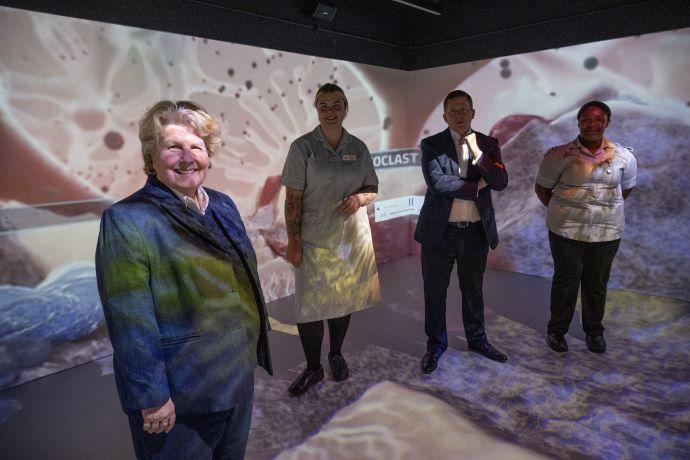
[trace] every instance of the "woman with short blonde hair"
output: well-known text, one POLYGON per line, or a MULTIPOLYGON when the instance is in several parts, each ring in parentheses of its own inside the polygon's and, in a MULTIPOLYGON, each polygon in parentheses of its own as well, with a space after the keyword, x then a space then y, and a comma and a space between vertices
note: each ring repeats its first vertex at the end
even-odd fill
POLYGON ((272 374, 268 344, 268 321, 258 275, 256 257, 235 204, 226 194, 202 186, 210 165, 209 159, 221 145, 217 122, 200 105, 187 101, 161 101, 148 110, 139 123, 144 167, 148 177, 143 188, 107 209, 102 217, 96 255, 96 268, 99 292, 114 353, 113 362, 117 388, 123 409, 127 413, 136 458, 243 458, 250 426, 253 403, 253 373, 258 363, 272 374))

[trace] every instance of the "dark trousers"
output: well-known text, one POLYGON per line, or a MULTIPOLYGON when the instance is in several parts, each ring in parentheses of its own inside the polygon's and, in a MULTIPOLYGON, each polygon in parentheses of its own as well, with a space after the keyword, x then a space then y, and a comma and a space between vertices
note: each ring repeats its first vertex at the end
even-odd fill
POLYGON ((593 336, 603 335, 604 329, 602 322, 604 312, 608 282, 612 263, 620 243, 620 239, 606 242, 586 242, 569 239, 549 231, 549 239, 554 265, 554 272, 551 291, 551 316, 548 326, 547 333, 567 334, 575 309, 579 290, 581 289, 582 319, 583 329, 586 334, 593 336))
POLYGON ((442 354, 447 348, 448 344, 446 324, 446 302, 451 273, 456 262, 459 281, 462 297, 462 315, 465 333, 469 345, 476 345, 486 341, 484 322, 483 279, 489 247, 481 222, 476 222, 463 229, 448 225, 441 243, 437 246, 422 245, 421 257, 425 304, 425 331, 428 338, 426 350, 442 354))
MULTIPOLYGON (((311 370, 318 370, 321 366, 321 351, 324 332, 324 326, 323 321, 313 321, 315 322, 297 323, 298 331, 307 362, 307 367, 311 370)), ((329 354, 334 355, 341 354, 341 349, 349 326, 351 315, 327 320, 329 329, 330 346, 330 350, 329 354)))
POLYGON ((148 434, 142 429, 143 423, 141 413, 129 415, 129 422, 135 453, 138 460, 158 459, 162 460, 173 459, 185 460, 189 459, 240 460, 244 458, 248 435, 251 423, 253 403, 253 393, 248 393, 246 398, 230 410, 212 413, 177 415, 177 421, 170 433, 148 434))

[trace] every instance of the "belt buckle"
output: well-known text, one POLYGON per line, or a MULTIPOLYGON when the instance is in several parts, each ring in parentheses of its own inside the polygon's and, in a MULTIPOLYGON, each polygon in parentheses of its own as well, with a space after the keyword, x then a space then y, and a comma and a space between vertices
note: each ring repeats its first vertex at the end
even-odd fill
POLYGON ((449 222, 450 225, 460 228, 464 228, 469 227, 469 225, 472 223, 464 221, 460 221, 458 222, 449 222))

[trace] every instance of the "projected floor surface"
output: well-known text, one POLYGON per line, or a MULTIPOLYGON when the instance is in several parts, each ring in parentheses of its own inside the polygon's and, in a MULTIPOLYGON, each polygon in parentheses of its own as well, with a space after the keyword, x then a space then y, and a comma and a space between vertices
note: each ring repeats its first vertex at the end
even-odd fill
MULTIPOLYGON (((609 351, 602 356, 587 352, 577 316, 568 337, 571 352, 556 355, 544 343, 550 281, 508 272, 488 271, 485 280, 487 330, 491 341, 510 356, 507 364, 499 364, 467 351, 459 316, 459 293, 456 285, 449 291, 448 312, 450 346, 433 375, 421 376, 417 367, 424 350, 422 283, 417 256, 386 263, 380 270, 384 306, 354 315, 344 352, 352 370, 350 380, 336 384, 327 373, 326 379, 300 398, 289 398, 286 388, 304 367, 304 359, 292 321, 291 298, 272 303, 269 311, 276 320, 271 340, 276 373, 272 378, 257 370, 254 418, 247 454, 247 459, 374 458, 583 458, 684 458, 690 450, 690 359, 690 303, 620 291, 609 291, 605 323, 609 351)), ((0 427, 0 450, 5 458, 133 458, 126 421, 119 408, 108 358, 40 379, 0 393, 0 412, 9 417, 0 427)))

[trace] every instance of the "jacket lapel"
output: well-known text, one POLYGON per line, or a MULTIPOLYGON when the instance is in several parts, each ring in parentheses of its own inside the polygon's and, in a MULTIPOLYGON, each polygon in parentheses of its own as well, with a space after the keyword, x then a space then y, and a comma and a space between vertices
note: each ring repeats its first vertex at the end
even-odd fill
POLYGON ((238 210, 223 200, 215 199, 209 203, 209 211, 222 229, 224 233, 222 240, 231 244, 236 248, 240 255, 247 259, 251 260, 255 259, 253 248, 242 222, 238 210))
POLYGON ((451 160, 450 165, 452 174, 456 176, 459 174, 458 166, 459 160, 457 154, 456 148, 449 128, 442 132, 440 151, 447 154, 448 158, 451 160))
MULTIPOLYGON (((229 243, 224 237, 213 232, 203 225, 193 216, 192 211, 188 210, 183 203, 168 187, 163 184, 154 176, 150 176, 143 191, 161 207, 163 211, 181 226, 193 234, 199 237, 222 252, 228 254, 231 250, 229 243)), ((209 208, 213 205, 211 201, 209 208)))

